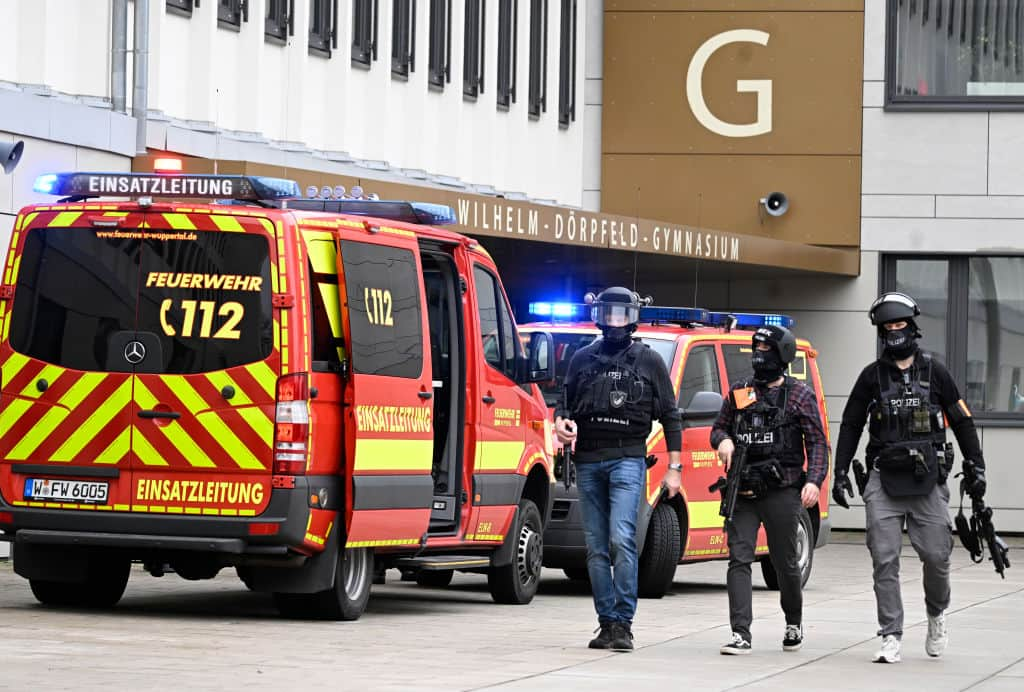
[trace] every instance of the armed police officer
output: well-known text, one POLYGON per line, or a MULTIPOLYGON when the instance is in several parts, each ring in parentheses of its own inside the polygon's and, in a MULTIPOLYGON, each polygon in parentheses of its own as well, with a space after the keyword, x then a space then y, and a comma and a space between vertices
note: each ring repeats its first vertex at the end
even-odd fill
POLYGON ((982 497, 985 491, 984 460, 971 415, 947 369, 916 344, 921 335, 915 320, 921 314, 917 303, 909 295, 893 292, 884 294, 873 303, 868 314, 884 347, 881 357, 860 372, 844 410, 836 452, 833 497, 837 504, 848 508, 846 493, 852 494, 848 471, 866 421, 869 427, 867 483, 861 490, 866 510, 866 540, 873 562, 873 577, 882 646, 873 660, 892 664, 900 661, 904 618, 898 572, 904 524, 911 542, 923 564, 923 582, 928 620, 926 654, 940 657, 949 642, 944 612, 950 601, 950 558, 953 545, 948 507, 949 493, 946 481, 952 466, 952 445, 945 442, 945 427, 947 418, 965 459, 973 461, 977 471, 966 489, 973 497, 982 497))
POLYGON ((734 382, 711 432, 711 442, 728 472, 735 461, 731 482, 739 484, 731 521, 727 522, 729 557, 727 581, 732 637, 719 651, 727 655, 748 654, 751 650, 752 594, 751 565, 754 559, 759 526, 764 523, 772 564, 775 568, 786 625, 782 645, 785 651, 797 651, 803 644, 802 609, 802 576, 798 558, 798 529, 803 513, 818 502, 820 488, 827 473, 827 443, 815 394, 809 387, 784 374, 797 353, 796 339, 788 329, 776 326, 759 327, 752 336, 753 381, 734 382))
POLYGON ((587 564, 600 632, 589 644, 589 648, 625 650, 633 649, 632 622, 637 605, 638 573, 636 522, 646 478, 647 439, 656 418, 663 425, 670 463, 663 482, 670 497, 678 493, 680 482, 681 420, 666 363, 650 347, 631 338, 638 325, 641 303, 638 294, 623 287, 610 287, 592 300, 592 319, 600 328, 603 336, 574 354, 568 366, 562 400, 555 413, 555 431, 562 444, 575 446, 577 486, 587 548, 587 564))

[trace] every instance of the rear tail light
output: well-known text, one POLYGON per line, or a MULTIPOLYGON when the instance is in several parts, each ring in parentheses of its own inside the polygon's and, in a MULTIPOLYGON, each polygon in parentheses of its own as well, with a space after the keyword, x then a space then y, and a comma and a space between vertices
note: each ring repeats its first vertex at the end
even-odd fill
POLYGON ((13 524, 13 513, 9 512, 0 512, 0 523, 5 524, 13 524))
POLYGON ((305 474, 308 453, 309 421, 309 390, 307 373, 296 373, 279 377, 277 384, 273 473, 281 475, 305 474))

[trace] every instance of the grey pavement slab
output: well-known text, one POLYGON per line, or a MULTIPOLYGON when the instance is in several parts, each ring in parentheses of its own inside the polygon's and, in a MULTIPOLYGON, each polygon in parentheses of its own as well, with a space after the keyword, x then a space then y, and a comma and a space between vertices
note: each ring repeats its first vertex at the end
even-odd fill
MULTIPOLYGON (((920 564, 912 550, 905 546, 901 578, 906 611, 903 663, 887 666, 869 662, 877 646, 870 560, 860 534, 836 534, 836 542, 815 554, 814 572, 805 592, 806 645, 799 653, 780 650, 784 621, 776 593, 765 588, 755 565, 753 654, 745 657, 723 657, 717 650, 729 635, 723 561, 679 567, 671 593, 661 600, 641 600, 635 626, 637 650, 627 655, 586 649, 596 622, 587 586, 565 579, 560 571, 546 570, 538 597, 527 607, 493 605, 482 575, 458 575, 447 589, 429 589, 398 580, 393 570, 386 585, 375 586, 368 612, 353 623, 302 622, 279 619, 269 596, 248 592, 229 569, 212 581, 188 582, 171 575, 156 579, 136 569, 120 606, 108 612, 49 609, 36 604, 26 582, 0 561, 0 690, 52 689, 97 690, 285 690, 318 687, 335 690, 565 690, 630 692, 649 689, 752 690, 993 690, 1024 690, 1024 568, 1014 566, 1001 581, 988 565, 972 565, 959 545, 954 553, 953 598, 949 613, 951 646, 941 659, 928 658, 923 649, 926 630, 920 564)), ((1010 557, 1024 553, 1019 540, 1010 557)))

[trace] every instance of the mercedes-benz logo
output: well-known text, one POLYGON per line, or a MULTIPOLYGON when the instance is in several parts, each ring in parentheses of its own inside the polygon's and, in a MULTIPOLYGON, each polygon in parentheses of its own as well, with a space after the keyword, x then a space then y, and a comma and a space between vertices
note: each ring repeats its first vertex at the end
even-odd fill
POLYGON ((138 341, 131 341, 125 346, 124 353, 125 359, 131 364, 138 364, 145 358, 146 352, 144 345, 138 341))

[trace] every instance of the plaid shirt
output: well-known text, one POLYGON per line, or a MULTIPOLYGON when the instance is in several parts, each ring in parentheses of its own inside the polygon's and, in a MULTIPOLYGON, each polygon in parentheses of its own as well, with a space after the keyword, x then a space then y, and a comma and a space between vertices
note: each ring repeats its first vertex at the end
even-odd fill
MULTIPOLYGON (((821 488, 827 474, 828 443, 822 426, 819 408, 813 391, 806 385, 788 378, 790 382, 789 395, 786 404, 787 412, 796 417, 802 432, 807 463, 807 481, 821 488)), ((716 449, 723 440, 731 437, 736 408, 731 394, 726 397, 718 417, 712 428, 710 439, 712 447, 716 449)), ((777 403, 782 387, 767 387, 755 383, 756 395, 762 400, 772 405, 777 403)), ((796 484, 803 469, 795 467, 782 467, 785 482, 796 484)), ((739 382, 732 385, 732 389, 740 389, 749 385, 745 382, 739 382)))

